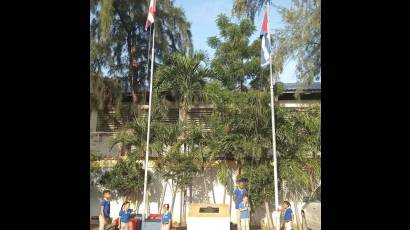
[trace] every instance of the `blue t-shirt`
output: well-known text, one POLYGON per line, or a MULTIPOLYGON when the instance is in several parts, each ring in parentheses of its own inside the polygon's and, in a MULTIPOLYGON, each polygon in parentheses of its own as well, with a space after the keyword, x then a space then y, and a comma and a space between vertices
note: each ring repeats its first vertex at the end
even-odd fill
POLYGON ((242 191, 238 188, 236 188, 233 193, 233 196, 236 196, 235 207, 235 209, 238 209, 239 208, 239 204, 241 203, 244 196, 247 195, 248 195, 247 190, 244 188, 242 191))
POLYGON ((103 199, 100 204, 101 207, 102 205, 103 209, 104 217, 107 218, 111 217, 110 216, 110 201, 103 199))
POLYGON ((285 222, 291 221, 292 219, 292 213, 293 213, 291 209, 292 208, 287 208, 284 212, 284 218, 285 222))
MULTIPOLYGON (((240 219, 243 219, 250 218, 250 215, 249 210, 242 210, 244 211, 240 211, 240 219)), ((249 207, 249 204, 244 205, 246 204, 242 202, 239 204, 239 208, 241 208, 241 209, 249 207)))
POLYGON ((161 218, 162 225, 163 224, 167 224, 172 220, 172 216, 170 212, 166 212, 168 213, 163 214, 161 218))
POLYGON ((126 211, 125 212, 122 208, 119 213, 120 219, 120 221, 124 223, 128 223, 132 210, 133 209, 129 209, 126 211))

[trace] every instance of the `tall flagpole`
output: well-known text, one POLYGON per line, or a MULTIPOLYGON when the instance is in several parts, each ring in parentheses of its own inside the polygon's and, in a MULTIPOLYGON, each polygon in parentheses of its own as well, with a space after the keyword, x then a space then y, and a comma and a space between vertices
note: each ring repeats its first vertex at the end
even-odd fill
POLYGON ((144 86, 144 102, 146 99, 146 93, 145 88, 146 90, 146 85, 145 85, 147 82, 148 78, 148 74, 150 73, 149 69, 150 57, 149 59, 150 50, 151 38, 152 26, 150 26, 149 29, 149 39, 147 53, 147 75, 145 75, 144 86))
MULTIPOLYGON (((275 124, 274 103, 274 90, 273 92, 274 81, 272 73, 272 47, 269 53, 269 57, 270 77, 270 81, 271 103, 271 108, 272 130, 272 147, 273 153, 274 175, 274 183, 275 205, 275 211, 279 208, 278 195, 278 185, 277 166, 276 145, 275 128, 275 124)), ((267 2, 267 16, 268 20, 267 21, 268 38, 271 48, 270 33, 269 13, 270 9, 269 4, 269 0, 267 2)), ((275 228, 278 230, 280 229, 279 215, 276 215, 276 221, 275 228)))
MULTIPOLYGON (((147 191, 148 161, 149 148, 150 134, 151 113, 152 98, 152 94, 153 76, 153 65, 155 61, 154 58, 154 53, 155 47, 154 49, 155 31, 155 27, 153 28, 152 39, 152 53, 151 58, 150 79, 150 86, 149 99, 148 118, 147 139, 146 148, 145 161, 144 170, 145 168, 144 181, 144 188, 143 201, 143 205, 144 209, 142 218, 145 219, 147 212, 147 191)), ((150 25, 154 27, 154 24, 150 25)))

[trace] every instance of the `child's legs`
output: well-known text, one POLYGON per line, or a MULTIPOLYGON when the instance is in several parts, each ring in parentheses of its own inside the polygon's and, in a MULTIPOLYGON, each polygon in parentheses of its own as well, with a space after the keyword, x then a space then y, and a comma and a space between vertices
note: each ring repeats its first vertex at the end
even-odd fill
POLYGON ((99 219, 99 230, 104 230, 106 223, 106 219, 102 216, 100 214, 99 219))
POLYGON ((290 221, 288 222, 286 222, 285 225, 285 230, 291 230, 292 228, 292 222, 290 221))
POLYGON ((249 218, 243 218, 245 219, 241 219, 241 230, 248 230, 250 229, 249 222, 249 218))
POLYGON ((121 230, 128 230, 128 223, 125 223, 121 222, 121 230))
POLYGON ((240 213, 239 209, 236 209, 236 213, 237 217, 236 215, 237 221, 237 230, 241 230, 241 224, 240 213))
POLYGON ((170 224, 169 223, 167 224, 162 224, 162 230, 170 230, 170 224))

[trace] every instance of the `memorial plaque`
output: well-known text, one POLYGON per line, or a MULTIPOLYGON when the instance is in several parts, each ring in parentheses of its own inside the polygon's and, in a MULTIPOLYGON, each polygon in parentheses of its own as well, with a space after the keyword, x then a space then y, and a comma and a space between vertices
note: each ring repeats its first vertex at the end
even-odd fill
POLYGON ((199 213, 219 213, 219 208, 217 207, 212 207, 208 206, 210 207, 202 207, 199 209, 199 213))

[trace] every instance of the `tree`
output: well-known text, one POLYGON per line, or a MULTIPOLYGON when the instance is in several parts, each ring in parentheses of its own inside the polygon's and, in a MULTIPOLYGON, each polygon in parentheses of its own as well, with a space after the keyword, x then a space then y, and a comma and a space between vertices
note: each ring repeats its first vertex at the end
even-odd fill
MULTIPOLYGON (((144 171, 141 163, 137 163, 137 155, 131 154, 125 159, 121 159, 117 161, 117 162, 111 170, 103 174, 99 182, 103 186, 117 192, 119 196, 123 196, 126 200, 130 199, 137 202, 143 187, 144 183, 144 171)), ((152 178, 149 177, 148 184, 152 178)))
POLYGON ((157 80, 154 85, 158 91, 164 96, 170 95, 174 99, 176 100, 181 111, 181 120, 186 122, 187 118, 188 112, 193 103, 203 100, 202 90, 205 84, 205 79, 211 74, 206 64, 206 56, 202 53, 195 53, 191 56, 186 56, 181 54, 177 54, 169 56, 165 59, 164 64, 158 71, 157 80))
MULTIPOLYGON (((138 103, 139 99, 137 95, 138 90, 145 87, 145 78, 148 71, 146 68, 147 61, 148 35, 144 28, 147 15, 148 5, 147 1, 139 0, 121 0, 117 1, 109 0, 93 0, 90 5, 91 15, 91 64, 93 71, 102 71, 102 69, 107 69, 109 74, 116 74, 122 76, 127 76, 134 104, 138 103)), ((179 52, 186 53, 192 51, 191 35, 189 30, 190 24, 186 19, 182 9, 174 6, 173 1, 169 0, 157 2, 157 19, 155 23, 156 31, 156 56, 160 61, 164 55, 171 52, 179 52)))
MULTIPOLYGON (((171 55, 166 57, 164 61, 164 65, 160 67, 154 84, 159 97, 165 98, 169 97, 176 101, 179 107, 180 113, 180 131, 179 135, 170 146, 169 152, 159 162, 158 170, 162 171, 162 174, 165 179, 172 179, 181 191, 181 201, 184 201, 184 195, 188 186, 191 182, 192 176, 198 169, 198 161, 194 163, 194 159, 204 159, 199 156, 204 153, 202 148, 196 145, 200 143, 202 130, 194 125, 188 122, 188 111, 194 103, 202 101, 204 97, 202 90, 205 84, 205 79, 209 76, 210 72, 206 64, 206 56, 202 53, 195 53, 188 56, 180 54, 171 55), (180 163, 176 163, 174 159, 178 159, 180 163)), ((181 224, 183 225, 185 220, 182 217, 181 224)))
MULTIPOLYGON (((298 79, 306 83, 310 83, 314 80, 319 80, 321 77, 321 0, 292 0, 292 8, 276 6, 285 24, 284 28, 279 30, 273 34, 273 59, 272 63, 274 69, 277 73, 281 72, 286 61, 290 59, 296 59, 297 63, 298 79)), ((266 1, 256 0, 235 0, 233 6, 233 14, 239 17, 249 18, 253 21, 256 13, 261 11, 266 1)))
POLYGON ((259 52, 254 50, 259 42, 255 41, 254 44, 250 44, 249 39, 255 29, 250 20, 242 20, 237 24, 230 22, 227 16, 223 14, 219 14, 216 21, 220 33, 220 37, 215 36, 208 38, 208 43, 211 48, 215 49, 215 56, 211 62, 211 66, 214 73, 213 77, 221 81, 224 86, 231 90, 238 88, 241 90, 245 90, 244 84, 246 80, 254 78, 258 74, 260 73, 259 60, 259 52))

